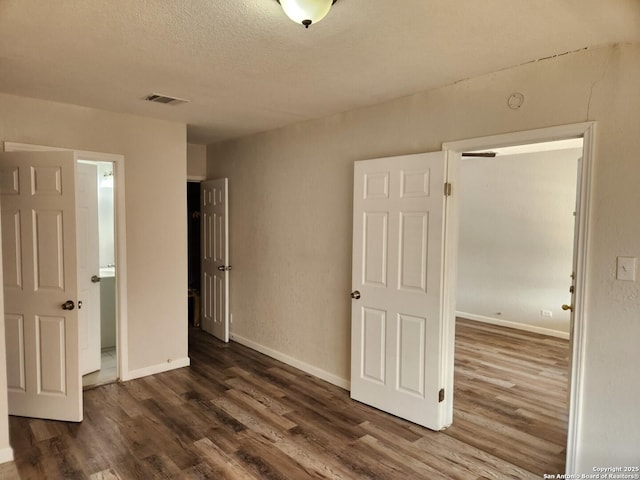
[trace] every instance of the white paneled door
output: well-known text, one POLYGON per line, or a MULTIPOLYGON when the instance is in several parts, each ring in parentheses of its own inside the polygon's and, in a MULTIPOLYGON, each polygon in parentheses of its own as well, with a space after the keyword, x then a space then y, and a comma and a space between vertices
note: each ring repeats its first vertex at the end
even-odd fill
POLYGON ((229 273, 231 269, 229 262, 228 227, 228 178, 203 181, 201 185, 202 278, 201 287, 202 329, 225 342, 229 342, 229 273))
POLYGON ((80 368, 82 376, 101 369, 101 337, 99 257, 98 196, 97 166, 92 164, 78 163, 76 167, 76 173, 77 179, 76 186, 77 208, 76 212, 78 284, 79 298, 82 303, 82 308, 78 310, 79 322, 80 368))
POLYGON ((351 398, 437 431, 445 427, 443 393, 443 315, 442 308, 443 244, 445 201, 445 158, 442 152, 357 161, 354 168, 354 216, 353 221, 351 398))
POLYGON ((71 152, 18 152, 0 154, 0 183, 6 338, 7 356, 7 378, 9 413, 14 415, 71 421, 82 421, 82 389, 79 363, 76 250, 75 155, 71 152))

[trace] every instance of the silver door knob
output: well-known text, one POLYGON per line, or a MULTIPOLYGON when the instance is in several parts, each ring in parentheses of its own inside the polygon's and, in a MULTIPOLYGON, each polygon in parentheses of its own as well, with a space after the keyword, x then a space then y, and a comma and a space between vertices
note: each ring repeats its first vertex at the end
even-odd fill
POLYGON ((357 300, 361 298, 361 296, 360 292, 356 290, 357 291, 352 292, 351 294, 351 298, 357 300))
POLYGON ((218 265, 217 270, 221 271, 225 271, 226 270, 225 266, 219 266, 218 265))
POLYGON ((97 276, 98 275, 93 275, 91 278, 91 282, 93 283, 97 283, 101 281, 101 277, 97 276))
POLYGON ((75 306, 75 303, 71 300, 69 300, 64 303, 61 306, 63 310, 74 310, 75 306))

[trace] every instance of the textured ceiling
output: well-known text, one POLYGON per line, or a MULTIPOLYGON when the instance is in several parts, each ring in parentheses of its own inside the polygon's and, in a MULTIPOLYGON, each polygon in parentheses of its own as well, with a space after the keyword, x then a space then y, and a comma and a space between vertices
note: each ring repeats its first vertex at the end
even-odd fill
POLYGON ((388 100, 549 56, 605 44, 640 41, 640 0, 339 0, 324 20, 307 30, 288 20, 275 0, 0 0, 0 92, 52 100, 187 123, 191 143, 207 143, 275 128, 297 121, 320 117, 388 100), (151 92, 189 99, 189 104, 163 105, 142 101, 151 92))

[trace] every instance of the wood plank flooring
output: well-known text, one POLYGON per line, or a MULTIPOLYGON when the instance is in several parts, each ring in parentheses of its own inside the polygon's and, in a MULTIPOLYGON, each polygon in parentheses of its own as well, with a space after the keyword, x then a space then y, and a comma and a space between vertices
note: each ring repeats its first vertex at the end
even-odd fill
POLYGON ((85 421, 79 424, 10 417, 10 436, 17 460, 0 471, 0 478, 15 478, 16 468, 22 479, 287 479, 539 479, 544 472, 562 473, 566 440, 566 387, 568 346, 566 341, 465 321, 458 321, 454 425, 444 432, 433 432, 348 399, 348 392, 237 344, 224 345, 198 330, 190 331, 190 367, 120 384, 105 385, 85 392, 85 421))

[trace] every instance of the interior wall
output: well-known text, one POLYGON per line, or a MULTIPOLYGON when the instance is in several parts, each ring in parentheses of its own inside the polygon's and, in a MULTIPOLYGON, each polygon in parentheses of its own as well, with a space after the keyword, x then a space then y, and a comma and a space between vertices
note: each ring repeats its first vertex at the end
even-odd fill
POLYGON ((561 310, 562 303, 570 303, 570 292, 573 252, 578 159, 582 156, 582 148, 509 155, 499 155, 494 158, 462 158, 460 168, 460 216, 458 262, 457 306, 458 316, 478 320, 536 329, 552 334, 569 334, 570 312, 561 310))
POLYGON ((35 99, 0 94, 0 140, 125 155, 125 199, 126 219, 128 347, 125 354, 128 359, 128 373, 137 376, 188 362, 187 333, 187 255, 185 219, 186 203, 186 125, 35 99))
POLYGON ((100 267, 104 268, 115 264, 115 234, 114 199, 113 176, 105 176, 105 174, 112 173, 114 169, 112 163, 100 163, 98 166, 98 218, 100 267))
POLYGON ((187 178, 192 179, 205 179, 207 174, 206 169, 207 162, 206 155, 206 145, 191 144, 187 144, 187 178))
POLYGON ((640 104, 640 45, 634 44, 582 51, 524 65, 381 104, 240 139, 210 145, 207 149, 209 175, 230 177, 231 302, 233 333, 343 379, 349 378, 350 352, 350 316, 353 162, 362 159, 440 150, 444 142, 593 120, 597 121, 592 221, 589 240, 584 387, 582 395, 583 415, 578 432, 578 468, 588 474, 596 465, 638 465, 640 436, 637 420, 637 401, 640 391, 636 368, 640 361, 637 339, 640 335, 640 291, 638 283, 615 280, 616 255, 640 256, 640 224, 637 220, 637 207, 640 203, 637 120, 640 104), (518 110, 509 109, 506 99, 516 91, 525 95, 524 105, 518 110))

